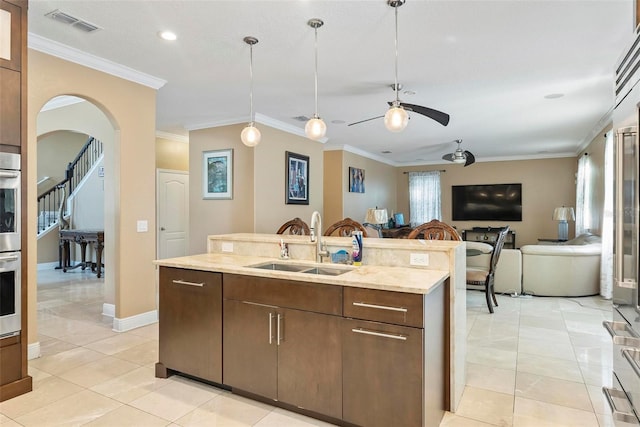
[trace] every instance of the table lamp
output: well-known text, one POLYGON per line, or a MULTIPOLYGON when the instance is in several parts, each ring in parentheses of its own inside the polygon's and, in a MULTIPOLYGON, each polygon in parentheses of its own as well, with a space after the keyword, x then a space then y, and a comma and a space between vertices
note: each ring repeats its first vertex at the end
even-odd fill
POLYGON ((378 227, 381 229, 383 224, 388 224, 388 214, 386 209, 369 208, 366 215, 365 219, 365 223, 369 223, 378 227))
POLYGON ((553 215, 553 220, 559 221, 558 226, 558 240, 568 240, 568 220, 572 220, 575 221, 575 213, 573 207, 566 207, 562 206, 564 207, 555 208, 553 215))

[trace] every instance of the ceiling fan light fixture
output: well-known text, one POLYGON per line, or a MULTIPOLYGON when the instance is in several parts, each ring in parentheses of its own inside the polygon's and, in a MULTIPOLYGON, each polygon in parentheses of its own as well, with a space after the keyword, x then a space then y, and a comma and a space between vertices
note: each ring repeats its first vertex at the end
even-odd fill
POLYGON ((384 118, 384 122, 385 126, 389 131, 394 132, 399 132, 403 131, 406 127, 408 123, 409 117, 407 111, 402 107, 393 105, 389 109, 385 114, 384 118))
POLYGON ((456 156, 453 161, 453 163, 460 164, 464 164, 466 162, 466 158, 463 154, 462 156, 456 156))
POLYGON ((249 147, 254 147, 260 143, 261 139, 261 133, 254 125, 253 100, 253 77, 252 54, 253 45, 258 44, 258 39, 251 36, 247 36, 242 40, 250 46, 250 120, 249 124, 241 131, 241 140, 243 144, 249 147))
POLYGON ((318 140, 324 137, 326 134, 327 127, 324 121, 318 116, 318 59, 317 36, 317 30, 325 23, 320 19, 315 18, 308 20, 307 24, 314 29, 315 35, 315 42, 314 46, 315 56, 315 86, 314 84, 315 92, 315 112, 313 118, 307 121, 305 128, 305 133, 307 137, 314 140, 318 140))

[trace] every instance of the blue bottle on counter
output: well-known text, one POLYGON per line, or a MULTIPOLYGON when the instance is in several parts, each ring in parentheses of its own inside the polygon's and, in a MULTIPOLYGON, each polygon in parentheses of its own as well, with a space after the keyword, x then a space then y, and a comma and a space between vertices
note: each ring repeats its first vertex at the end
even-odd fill
POLYGON ((363 249, 362 240, 363 236, 361 231, 352 231, 352 256, 353 264, 357 266, 361 265, 362 257, 362 247, 363 249))

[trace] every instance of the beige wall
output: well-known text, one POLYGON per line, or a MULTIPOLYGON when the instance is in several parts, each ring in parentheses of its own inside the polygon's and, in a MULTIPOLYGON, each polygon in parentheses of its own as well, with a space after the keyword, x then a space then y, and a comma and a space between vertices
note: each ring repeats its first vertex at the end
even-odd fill
MULTIPOLYGON (((398 189, 397 196, 398 211, 404 213, 406 222, 409 218, 408 175, 402 173, 406 171, 429 170, 446 170, 441 176, 442 202, 442 219, 461 230, 477 226, 500 226, 509 225, 516 233, 516 246, 520 247, 526 244, 536 244, 538 238, 557 238, 557 222, 552 220, 553 208, 563 206, 575 206, 575 174, 577 170, 576 158, 560 158, 554 159, 495 162, 479 162, 467 167, 452 164, 397 168, 398 189), (451 186, 456 185, 481 184, 492 184, 494 183, 522 183, 523 201, 523 221, 514 222, 484 221, 451 221, 451 186)), ((574 223, 569 223, 569 237, 574 236, 574 223)))
POLYGON ((367 209, 377 207, 387 209, 389 214, 396 209, 396 168, 386 164, 346 151, 337 150, 324 152, 325 161, 324 176, 325 186, 324 205, 325 215, 323 225, 325 229, 331 224, 344 218, 348 217, 360 222, 364 222, 367 209), (355 193, 349 192, 349 166, 365 170, 365 193, 355 193))
POLYGON ((190 143, 157 137, 156 140, 156 168, 161 169, 184 171, 189 171, 189 144, 190 143))
POLYGON ((192 131, 189 137, 190 203, 189 227, 191 239, 189 254, 206 252, 206 236, 213 234, 244 232, 274 233, 284 222, 298 216, 308 222, 314 209, 322 212, 323 194, 323 165, 322 144, 311 140, 262 125, 258 125, 262 135, 262 142, 256 148, 248 148, 241 143, 239 135, 245 124, 240 124, 192 131), (202 187, 203 151, 233 149, 233 200, 203 200, 202 187), (285 150, 299 154, 309 156, 309 205, 285 205, 285 150))
MULTIPOLYGON (((115 280, 115 307, 117 320, 156 310, 155 269, 152 262, 155 257, 155 191, 148 191, 155 188, 155 118, 156 90, 35 51, 29 49, 28 102, 28 195, 36 194, 37 154, 37 131, 36 127, 39 111, 49 99, 62 94, 75 95, 90 100, 102 110, 115 130, 113 144, 105 146, 105 237, 105 254, 112 261, 108 267, 115 280), (136 233, 136 220, 148 220, 148 233, 136 233)), ((36 273, 37 251, 30 251, 27 257, 29 298, 28 302, 29 342, 37 342, 36 289, 36 273)), ((35 221, 37 210, 35 197, 29 197, 26 228, 30 249, 36 246, 35 221)), ((95 132, 84 132, 93 135, 100 136, 95 132)))
POLYGON ((90 136, 86 134, 62 130, 39 136, 37 146, 38 156, 37 181, 47 176, 51 178, 39 187, 39 194, 50 189, 65 178, 65 172, 69 163, 73 161, 90 136))

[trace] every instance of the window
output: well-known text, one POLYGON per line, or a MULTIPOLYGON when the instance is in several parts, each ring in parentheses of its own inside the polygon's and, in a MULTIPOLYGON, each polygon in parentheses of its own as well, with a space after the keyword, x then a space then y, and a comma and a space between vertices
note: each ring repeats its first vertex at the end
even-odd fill
POLYGON ((409 172, 409 193, 410 215, 410 222, 413 227, 435 219, 441 220, 441 194, 440 171, 432 171, 428 172, 409 172))

